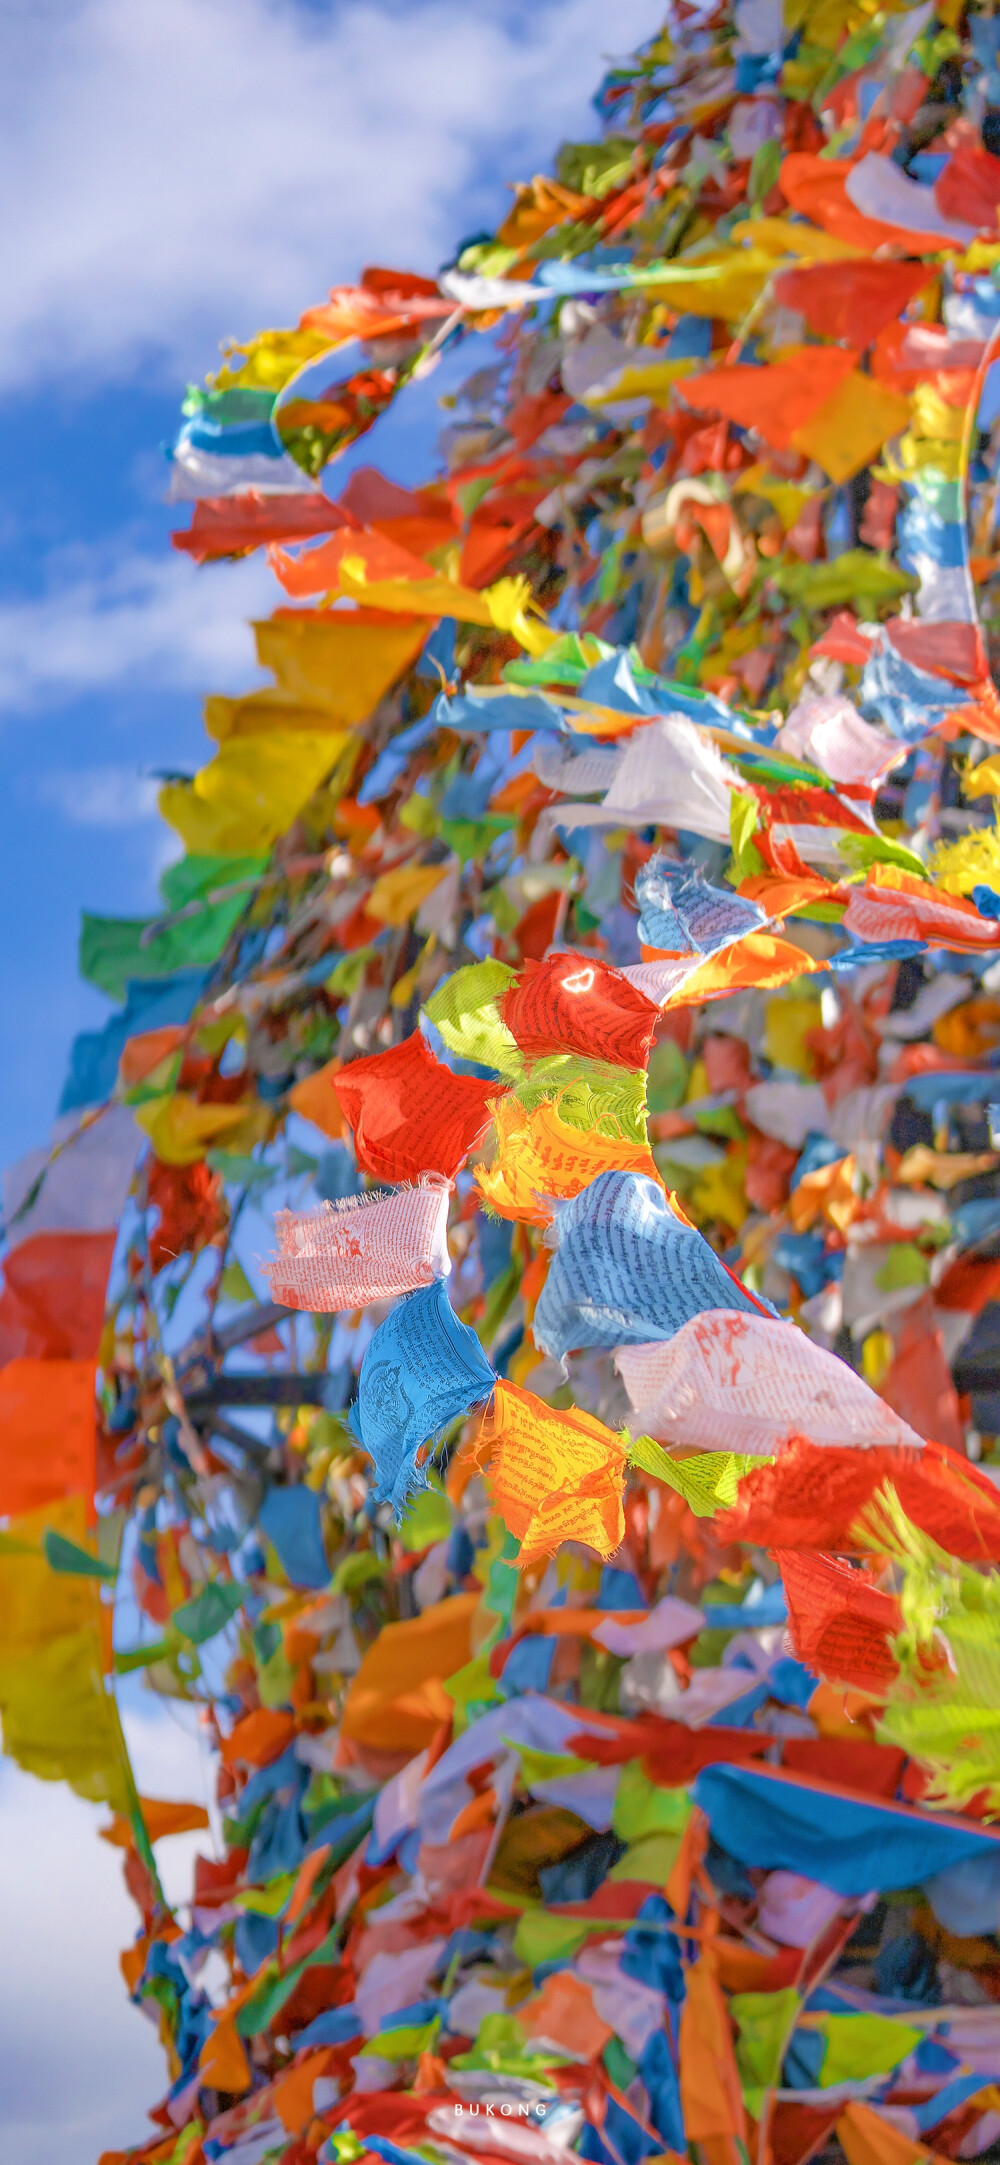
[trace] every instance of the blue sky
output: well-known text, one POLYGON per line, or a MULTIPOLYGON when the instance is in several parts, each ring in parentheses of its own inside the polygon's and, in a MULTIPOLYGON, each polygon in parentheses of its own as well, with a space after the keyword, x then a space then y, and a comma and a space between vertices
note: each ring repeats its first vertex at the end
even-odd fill
MULTIPOLYGON (((370 260, 432 272, 462 236, 497 222, 508 199, 502 183, 544 167, 559 138, 593 133, 588 101, 604 65, 659 27, 658 0, 474 0, 382 0, 381 6, 316 0, 8 0, 0 29, 0 769, 0 1160, 42 1143, 55 1110, 71 1035, 103 1021, 108 1005, 75 977, 80 909, 139 915, 152 909, 166 842, 145 769, 196 764, 203 755, 199 693, 245 687, 254 666, 246 618, 273 606, 278 591, 260 563, 197 572, 167 545, 171 524, 160 445, 174 433, 182 387, 214 364, 219 338, 289 321, 370 260)), ((154 2034, 124 2001, 116 1953, 135 1928, 115 1855, 97 1840, 94 1810, 0 1765, 0 2145, 6 2165, 91 2165, 100 2148, 142 2138, 144 2106, 159 2095, 162 2065, 154 2034)), ((404 481, 429 472, 444 369, 368 438, 359 456, 404 481)), ((128 1717, 142 1786, 152 1795, 201 1795, 194 1739, 148 1705, 128 1717)), ((175 1838, 168 1867, 175 1894, 185 1885, 193 1839, 175 1838)))
MULTIPOLYGON (((161 444, 173 435, 182 387, 214 364, 219 338, 288 320, 371 259, 433 271, 460 237, 503 215, 505 179, 536 171, 563 133, 591 132, 587 104, 613 31, 621 52, 657 24, 653 0, 553 0, 526 9, 516 0, 435 0, 392 6, 296 4, 296 0, 178 0, 138 10, 127 0, 18 0, 4 15, 0 105, 0 186, 8 196, 0 309, 0 778, 6 830, 0 861, 1 1134, 5 1159, 41 1141, 55 1105, 68 1037, 102 1017, 104 1004, 74 979, 79 908, 131 913, 151 908, 164 844, 143 770, 200 757, 199 690, 238 688, 252 673, 247 614, 268 607, 276 590, 260 562, 198 573, 167 546, 170 525, 187 522, 164 506, 161 444)), ((439 377, 363 452, 403 478, 428 469, 439 377)))

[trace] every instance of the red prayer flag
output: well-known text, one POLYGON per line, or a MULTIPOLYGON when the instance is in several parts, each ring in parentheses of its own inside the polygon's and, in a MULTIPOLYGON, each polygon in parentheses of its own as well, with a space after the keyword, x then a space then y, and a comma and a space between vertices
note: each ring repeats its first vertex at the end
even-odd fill
POLYGON ((345 1118, 354 1132, 354 1145, 359 1167, 374 1177, 393 1182, 415 1181, 424 1173, 435 1172, 451 1181, 489 1125, 489 1100, 497 1094, 496 1082, 456 1075, 435 1058, 419 1030, 399 1045, 379 1054, 355 1061, 335 1075, 332 1086, 345 1118))
POLYGON ((715 412, 745 428, 756 428, 776 450, 787 449, 795 432, 806 424, 855 366, 858 358, 855 350, 830 347, 802 347, 788 352, 781 362, 762 367, 747 363, 718 367, 683 382, 683 396, 686 403, 702 411, 715 412))
POLYGON ((34 1234, 10 1251, 4 1261, 4 1284, 0 1299, 0 1363, 24 1356, 42 1360, 87 1360, 96 1357, 104 1322, 107 1283, 116 1240, 114 1230, 104 1231, 44 1231, 34 1234))
POLYGON ((895 1797, 906 1765, 906 1755, 902 1750, 866 1739, 818 1736, 813 1738, 786 1738, 782 1742, 781 1766, 792 1773, 804 1774, 814 1779, 844 1783, 856 1792, 890 1799, 895 1797))
POLYGON ((803 315, 810 329, 822 337, 849 341, 854 348, 867 347, 887 324, 896 320, 909 301, 928 283, 928 268, 921 263, 885 262, 862 259, 797 266, 781 274, 776 283, 776 298, 781 305, 803 315))
POLYGON ((664 1786, 679 1786, 691 1781, 703 1767, 720 1762, 743 1764, 760 1757, 775 1740, 763 1732, 707 1726, 695 1730, 678 1721, 656 1717, 611 1720, 603 1734, 587 1729, 566 1739, 565 1751, 602 1765, 620 1764, 640 1756, 646 1776, 664 1786))
POLYGON ((499 1004, 501 1017, 527 1058, 574 1052, 631 1068, 645 1067, 660 1017, 659 1008, 610 965, 595 957, 572 952, 550 955, 542 962, 527 960, 518 983, 511 985, 499 1004))
POLYGON ((1000 1561, 1000 1497, 990 1480, 968 1461, 937 1443, 928 1443, 922 1451, 879 1445, 861 1451, 849 1446, 819 1446, 800 1436, 793 1437, 774 1463, 755 1466, 742 1479, 736 1503, 715 1519, 720 1539, 788 1549, 820 1549, 841 1553, 876 1546, 874 1534, 868 1542, 860 1517, 886 1482, 892 1485, 908 1518, 953 1555, 970 1562, 1000 1561))
POLYGON ((891 1685, 899 1670, 888 1641, 901 1629, 902 1615, 898 1599, 875 1586, 867 1573, 831 1556, 774 1550, 784 1585, 789 1614, 789 1633, 797 1658, 816 1674, 833 1681, 876 1692, 891 1685))
POLYGON ((1000 159, 986 150, 980 142, 962 140, 955 147, 934 186, 934 195, 938 208, 945 217, 974 225, 995 234, 997 209, 1000 204, 1000 159))
POLYGON ((171 534, 172 545, 200 564, 224 557, 241 557, 268 543, 298 541, 356 524, 350 512, 318 490, 296 495, 272 495, 250 490, 232 497, 200 499, 195 505, 190 528, 171 534))

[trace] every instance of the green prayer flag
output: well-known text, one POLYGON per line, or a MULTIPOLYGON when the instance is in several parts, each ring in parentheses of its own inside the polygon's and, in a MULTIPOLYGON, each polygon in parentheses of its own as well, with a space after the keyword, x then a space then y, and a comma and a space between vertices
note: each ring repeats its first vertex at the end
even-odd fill
POLYGON ((187 912, 179 921, 154 931, 159 919, 113 918, 83 912, 79 949, 81 975, 118 1002, 125 999, 128 981, 163 977, 179 969, 211 964, 217 960, 248 901, 248 882, 259 879, 269 859, 262 855, 186 857, 163 874, 161 886, 169 915, 187 912), (207 898, 222 889, 222 898, 214 901, 207 898), (239 891, 225 895, 224 890, 232 886, 239 891))
POLYGON ((194 1644, 202 1644, 224 1629, 241 1605, 245 1597, 246 1589, 238 1582, 213 1580, 195 1597, 182 1604, 174 1611, 173 1621, 178 1631, 194 1644))
POLYGON ((450 1052, 492 1068, 502 1075, 520 1074, 523 1064, 514 1036, 500 1020, 497 1003, 518 974, 502 961, 489 960, 460 969, 438 986, 424 1007, 427 1017, 434 1025, 450 1052))

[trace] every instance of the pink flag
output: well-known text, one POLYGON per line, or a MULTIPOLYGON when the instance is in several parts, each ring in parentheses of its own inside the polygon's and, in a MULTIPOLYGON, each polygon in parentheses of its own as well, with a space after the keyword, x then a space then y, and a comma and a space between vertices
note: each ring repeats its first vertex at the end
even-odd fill
POLYGON ((294 1308, 320 1313, 351 1310, 428 1285, 451 1271, 446 1238, 450 1185, 435 1175, 381 1198, 356 1197, 311 1213, 278 1212, 275 1221, 279 1245, 278 1255, 265 1266, 274 1299, 294 1308))
POLYGON ((668 1341, 619 1347, 614 1358, 635 1412, 628 1427, 663 1441, 751 1456, 778 1451, 791 1434, 800 1433, 815 1443, 852 1446, 903 1445, 923 1449, 923 1440, 844 1363, 812 1342, 793 1324, 740 1311, 715 1308, 688 1320, 668 1341))

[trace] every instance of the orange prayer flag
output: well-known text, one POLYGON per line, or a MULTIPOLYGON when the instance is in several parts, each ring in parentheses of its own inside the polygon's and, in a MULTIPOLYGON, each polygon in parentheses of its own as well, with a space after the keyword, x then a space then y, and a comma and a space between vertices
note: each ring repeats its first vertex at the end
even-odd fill
POLYGON ((485 1199, 499 1215, 539 1225, 546 1224, 552 1214, 540 1197, 570 1198, 578 1194, 605 1170, 616 1169, 643 1173, 662 1183, 648 1146, 579 1129, 562 1120, 557 1102, 543 1102, 528 1113, 514 1096, 498 1099, 493 1108, 498 1148, 492 1165, 475 1167, 475 1178, 485 1199))
POLYGON ((842 1232, 860 1215, 863 1207, 854 1187, 856 1163, 854 1157, 848 1155, 803 1177, 792 1190, 789 1200, 789 1210, 795 1232, 805 1232, 822 1213, 842 1232))
MULTIPOLYGON (((667 1011, 696 1004, 744 989, 775 989, 804 974, 814 972, 822 966, 795 944, 770 933, 757 931, 747 935, 737 944, 707 959, 688 974, 664 1003, 667 1011)), ((660 960, 658 951, 641 948, 643 961, 660 960)))
POLYGON ((873 2107, 852 2100, 844 2108, 836 2124, 836 2133, 849 2165, 925 2165, 937 2160, 938 2155, 886 2120, 873 2107))
MULTIPOLYGON (((208 1813, 202 1806, 190 1803, 140 1798, 139 1803, 143 1819, 150 1842, 171 1834, 207 1829, 210 1823, 208 1813)), ((115 1846, 129 1849, 133 1844, 133 1832, 131 1824, 123 1814, 115 1813, 110 1827, 100 1830, 101 1838, 115 1846)))
POLYGON ((343 1064, 336 1056, 312 1074, 295 1084, 289 1094, 289 1102, 293 1109, 332 1139, 339 1139, 344 1134, 344 1121, 339 1102, 333 1087, 333 1079, 343 1064))
POLYGON ((293 1718, 289 1713, 276 1709, 258 1708, 238 1720, 229 1736, 222 1740, 220 1754, 225 1764, 230 1767, 239 1763, 255 1766, 269 1765, 291 1743, 295 1727, 293 1718))
MULTIPOLYGON (((684 2124, 689 2143, 701 2145, 721 2141, 724 2145, 747 2144, 747 2124, 728 2010, 717 1976, 713 1953, 706 1947, 687 1971, 687 1990, 680 2020, 680 2087, 684 2124)), ((739 2154, 724 2148, 711 2152, 718 2165, 725 2156, 739 2154)))
POLYGON ((82 1493, 92 1504, 96 1475, 96 1363, 85 1360, 47 1360, 21 1356, 9 1362, 0 1375, 0 1514, 24 1513, 57 1498, 82 1493))
POLYGON ((202 2048, 199 2060, 199 2072, 206 2085, 233 2096, 244 2095, 251 2087, 251 2074, 244 2046, 233 2020, 224 2018, 216 2023, 202 2048))
POLYGON ((488 1456, 496 1507, 508 1528, 521 1542, 521 1563, 553 1553, 564 1540, 577 1540, 607 1558, 620 1544, 625 1533, 622 1501, 626 1453, 623 1439, 592 1416, 580 1411, 558 1411, 527 1391, 500 1378, 482 1423, 479 1437, 484 1457, 488 1456))
POLYGON ((309 2052, 306 2057, 275 2082, 272 2092, 274 2108, 288 2133, 294 2135, 305 2131, 313 2118, 313 2085, 317 2078, 323 2076, 334 2063, 336 2056, 328 2047, 309 2052))
POLYGON ((315 1883, 332 1852, 330 1844, 321 1844, 318 1848, 312 1851, 306 1856, 300 1869, 285 1914, 285 1923, 295 1923, 306 1908, 315 1883))
POLYGON ((450 1721, 455 1709, 441 1682, 467 1663, 471 1654, 471 1621, 480 1599, 479 1593, 457 1595, 427 1608, 415 1619, 384 1626, 377 1640, 367 1649, 343 1703, 342 1736, 364 1745, 413 1755, 430 1743, 444 1721, 450 1721))
POLYGON ((810 877, 792 877, 779 874, 768 873, 741 880, 738 889, 739 894, 755 902, 773 918, 782 918, 818 901, 835 900, 839 897, 836 885, 818 875, 810 877))
POLYGON ((595 2010, 592 1989, 570 1970, 562 1970, 547 1977, 540 1992, 518 2008, 515 2018, 527 2038, 542 2037, 590 2059, 596 2058, 614 2033, 595 2010))
POLYGON ((745 363, 718 368, 684 381, 681 392, 686 403, 700 411, 718 413, 740 426, 756 428, 776 450, 788 449, 794 432, 803 427, 851 372, 857 357, 853 350, 837 347, 804 346, 786 351, 781 361, 765 367, 745 363))
POLYGON ((136 1034, 127 1040, 121 1054, 119 1064, 119 1078, 124 1088, 131 1089, 141 1082, 172 1054, 179 1050, 189 1034, 185 1025, 169 1025, 161 1028, 136 1034))
POLYGON ((385 579, 426 579, 431 568, 424 560, 382 533, 343 527, 327 539, 296 557, 276 544, 268 548, 269 562, 285 591, 295 599, 336 589, 339 580, 341 563, 348 556, 363 563, 365 576, 370 581, 385 579))
POLYGON ((671 1869, 666 1888, 667 1897, 677 1918, 686 1918, 689 1907, 692 1881, 702 1864, 709 1842, 709 1828, 707 1818, 700 1808, 695 1805, 683 1831, 680 1848, 671 1869))

